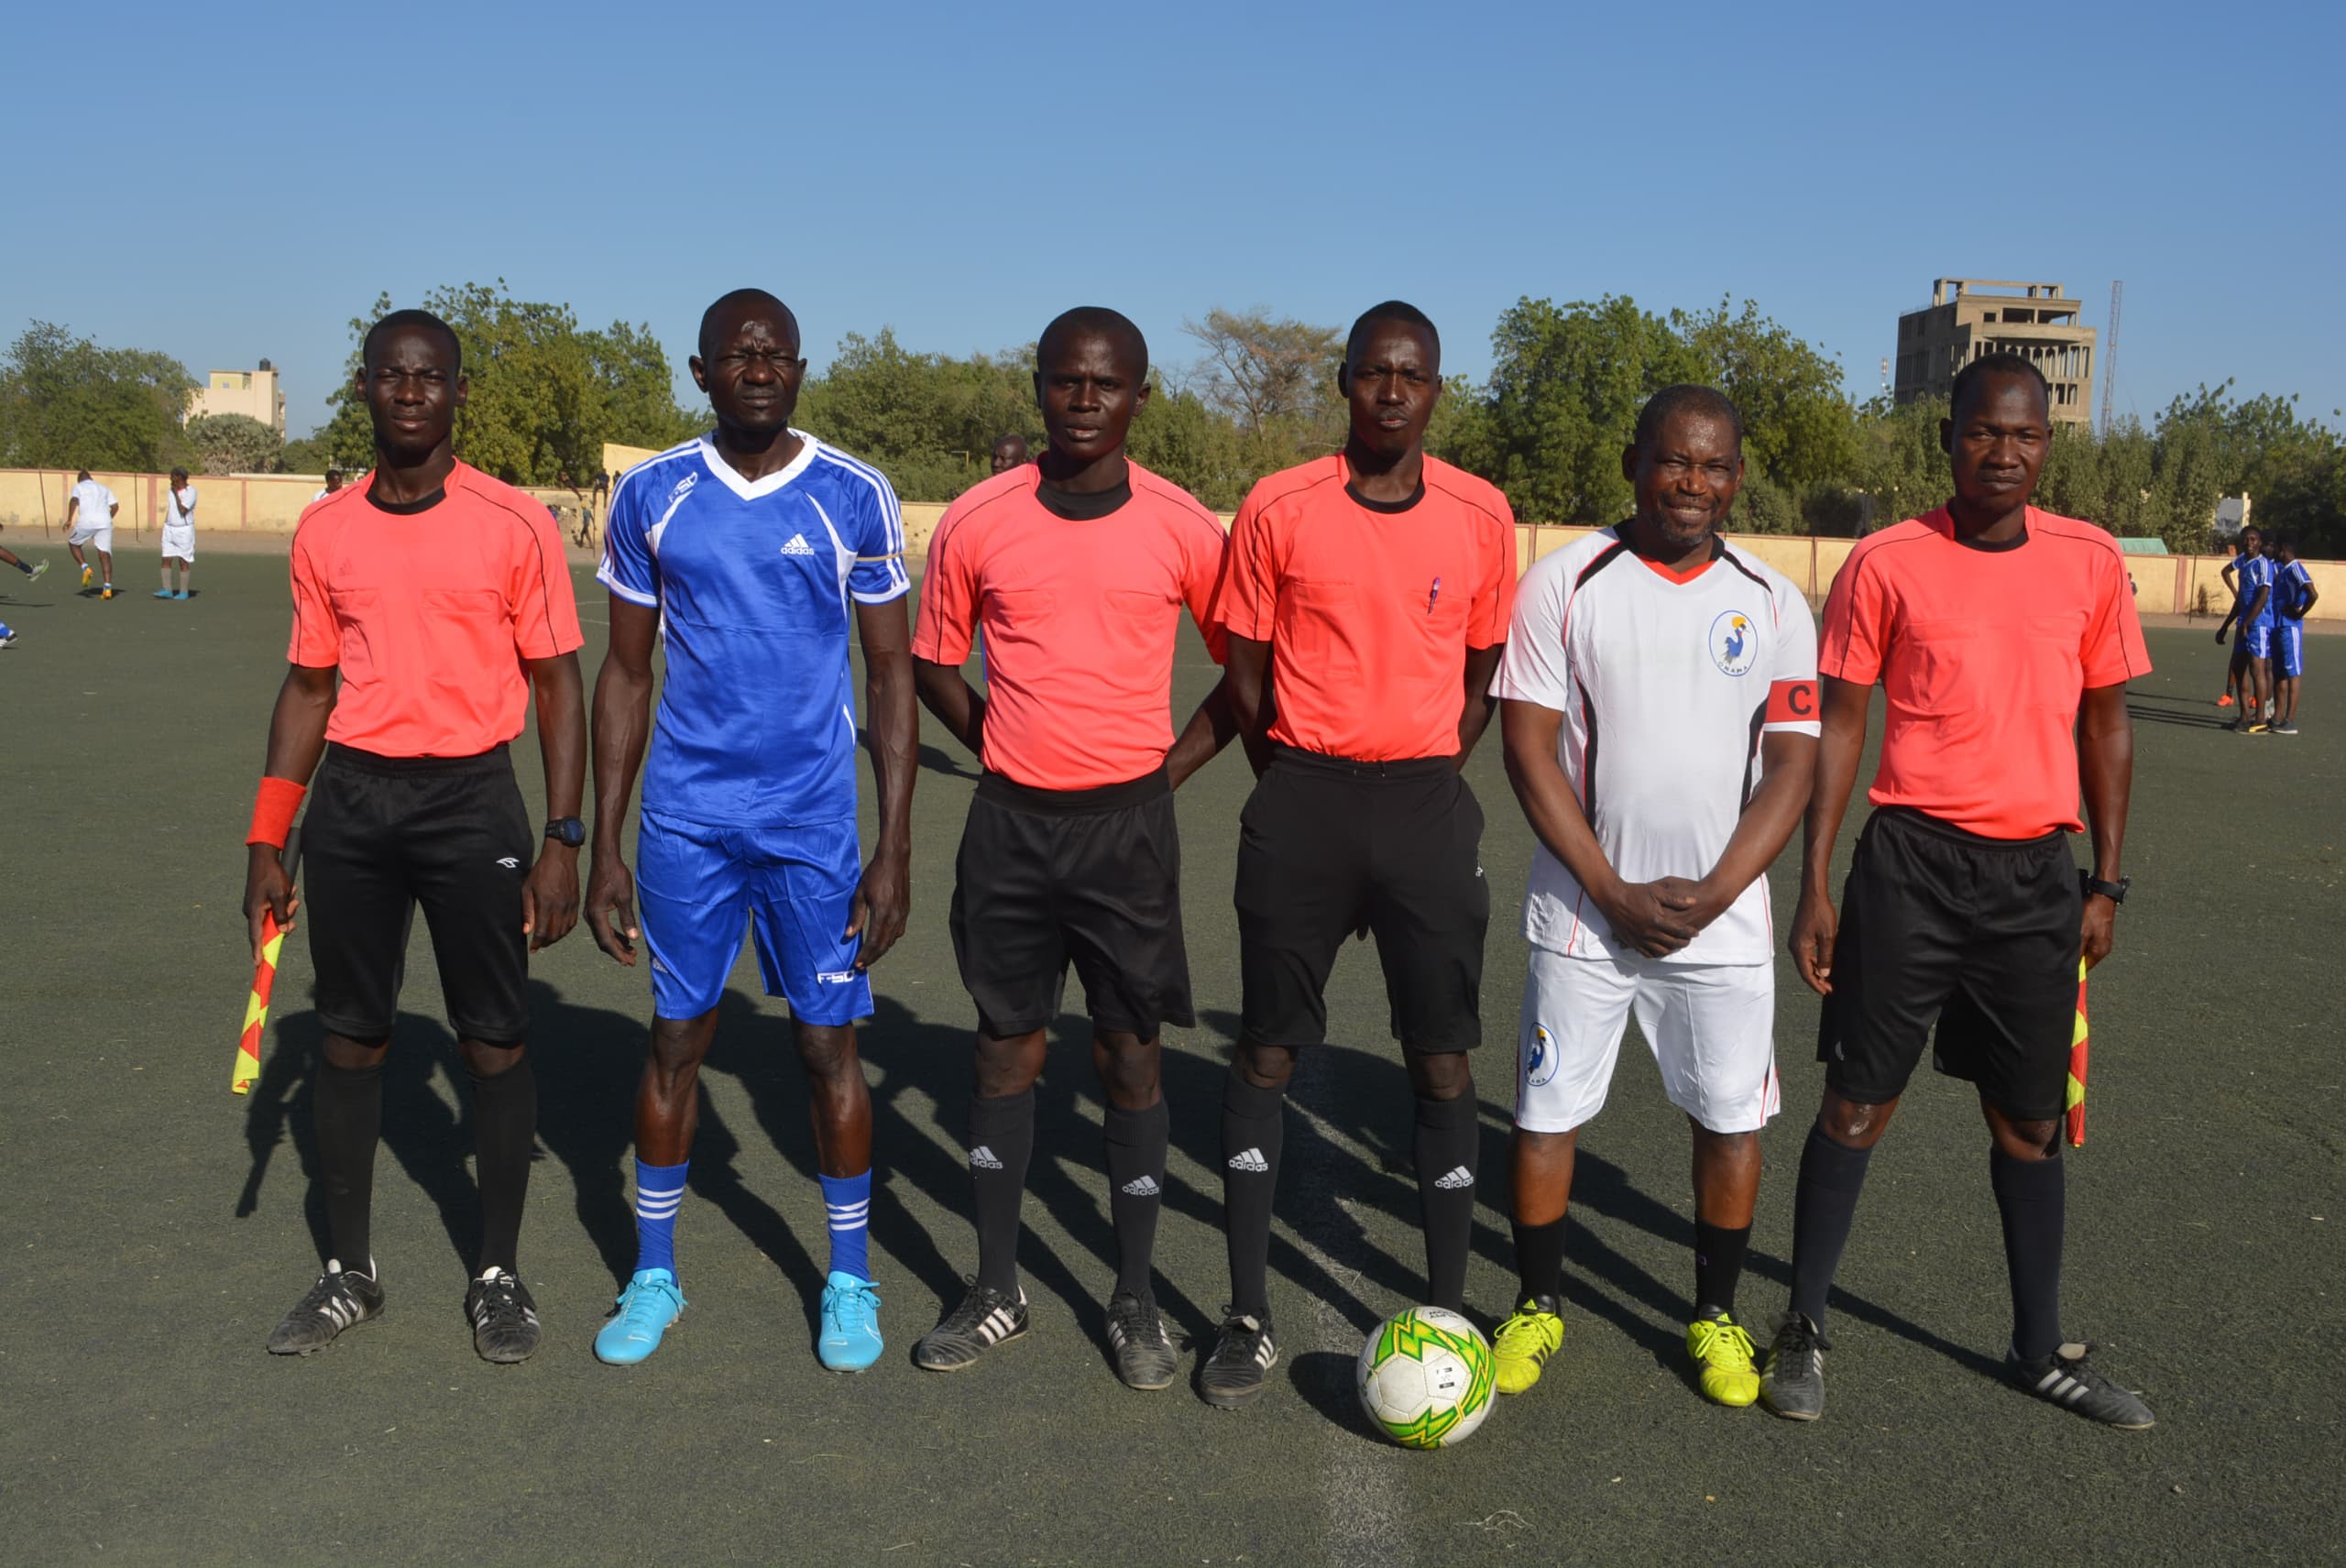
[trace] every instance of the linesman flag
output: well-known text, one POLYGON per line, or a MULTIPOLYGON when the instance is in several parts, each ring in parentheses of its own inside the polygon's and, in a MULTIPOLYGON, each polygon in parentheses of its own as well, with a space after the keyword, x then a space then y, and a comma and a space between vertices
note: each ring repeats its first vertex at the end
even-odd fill
MULTIPOLYGON (((272 910, 264 913, 262 955, 256 966, 232 1070, 231 1092, 245 1095, 260 1074, 260 1047, 284 936, 272 910)), ((300 855, 300 828, 296 826, 281 856, 290 878, 298 876, 300 855)))
POLYGON ((2066 1124, 2067 1143, 2073 1147, 2082 1147, 2086 1139, 2086 1086, 2088 1064, 2088 966, 2081 958, 2079 968, 2079 982, 2066 1091, 2066 1124))

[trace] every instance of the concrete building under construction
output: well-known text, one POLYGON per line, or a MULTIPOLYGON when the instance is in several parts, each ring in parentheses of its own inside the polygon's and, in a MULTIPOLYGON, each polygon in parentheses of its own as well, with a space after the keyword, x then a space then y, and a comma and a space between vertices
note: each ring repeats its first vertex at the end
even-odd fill
POLYGON ((2016 352, 2035 363, 2049 382, 2055 420, 2089 425, 2094 413, 2096 329, 2081 324, 2081 302, 2066 294, 2058 283, 1968 279, 1935 279, 1930 306, 1903 313, 1899 321, 1893 395, 1897 402, 1947 400, 1956 373, 1968 362, 1990 352, 2016 352))

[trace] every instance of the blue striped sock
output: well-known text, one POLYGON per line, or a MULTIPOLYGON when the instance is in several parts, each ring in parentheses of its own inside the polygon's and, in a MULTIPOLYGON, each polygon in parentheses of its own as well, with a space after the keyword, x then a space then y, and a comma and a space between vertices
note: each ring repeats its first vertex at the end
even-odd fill
POLYGON ((830 1269, 869 1282, 868 1248, 868 1213, 872 1173, 868 1169, 858 1175, 840 1179, 818 1174, 827 1209, 831 1251, 830 1269))
POLYGON ((689 1161, 668 1167, 652 1166, 639 1159, 635 1162, 636 1180, 635 1210, 639 1242, 637 1272, 658 1267, 675 1274, 674 1243, 676 1217, 685 1190, 689 1161))

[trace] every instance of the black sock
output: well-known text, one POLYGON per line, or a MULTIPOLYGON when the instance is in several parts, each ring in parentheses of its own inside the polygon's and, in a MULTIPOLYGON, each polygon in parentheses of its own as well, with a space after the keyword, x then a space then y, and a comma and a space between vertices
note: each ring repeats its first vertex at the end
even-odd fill
POLYGON ((1813 1124, 1803 1151, 1796 1187, 1792 1307, 1822 1330, 1827 1296, 1851 1229, 1871 1151, 1840 1145, 1813 1124))
POLYGON ((482 1212, 482 1241, 478 1269, 499 1268, 518 1276, 518 1243, 535 1141, 538 1101, 532 1061, 526 1054, 511 1067, 496 1075, 473 1074, 476 1170, 482 1212))
POLYGON ((32 565, 18 559, 15 564, 17 569, 29 577, 33 574, 34 568, 32 565))
POLYGON ((1705 1223, 1698 1218, 1695 1224, 1695 1301, 1698 1317, 1732 1313, 1738 1283, 1746 1259, 1750 1234, 1749 1225, 1732 1230, 1705 1223))
POLYGON ((1448 1100, 1417 1097, 1414 1144, 1427 1261, 1430 1304, 1461 1312, 1475 1207, 1475 1178, 1479 1161, 1479 1102, 1471 1091, 1448 1100))
POLYGON ((1111 1189, 1110 1204, 1119 1256, 1117 1289, 1145 1295, 1150 1291, 1153 1248, 1160 1212, 1169 1139, 1169 1107, 1161 1097, 1156 1104, 1141 1111, 1124 1111, 1110 1103, 1105 1112, 1105 1164, 1111 1189))
POLYGON ((1991 1145, 1990 1166, 1991 1183, 2001 1214, 2014 1319, 2012 1347, 2022 1357, 2034 1361, 2049 1354, 2063 1342, 2058 1314, 2065 1220, 2065 1167, 2058 1153, 2044 1160, 2016 1159, 1991 1145))
POLYGON ((979 1239, 978 1284, 1014 1297, 1018 1289, 1016 1262, 1023 1198, 1035 1135, 1035 1099, 1032 1088, 1018 1094, 993 1098, 973 1097, 970 1113, 969 1161, 974 1187, 974 1215, 979 1239))
POLYGON ((1528 1226, 1518 1221, 1512 1228, 1518 1261, 1521 1298, 1531 1299, 1544 1298, 1560 1304, 1567 1221, 1563 1216, 1547 1223, 1528 1226))
POLYGON ((1283 1138, 1284 1088, 1264 1090, 1246 1081, 1233 1063, 1226 1079, 1221 1116, 1226 1240, 1234 1310, 1266 1321, 1268 1317, 1267 1265, 1272 1212, 1283 1138))
POLYGON ((349 1069, 319 1058, 312 1082, 312 1118, 324 1190, 330 1245, 342 1266, 371 1275, 373 1270, 370 1232, 372 1172, 380 1129, 382 1099, 381 1065, 349 1069))

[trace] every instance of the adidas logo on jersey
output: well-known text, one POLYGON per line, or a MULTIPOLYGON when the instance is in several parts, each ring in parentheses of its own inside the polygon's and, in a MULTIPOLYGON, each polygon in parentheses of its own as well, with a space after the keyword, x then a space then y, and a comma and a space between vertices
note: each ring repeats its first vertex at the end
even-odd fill
POLYGON ((807 543, 802 534, 795 534, 789 541, 780 548, 780 554, 786 556, 804 556, 810 557, 816 554, 815 551, 807 543))
POLYGON ((1122 1186, 1121 1190, 1127 1195, 1137 1197, 1152 1197, 1160 1195, 1159 1184, 1151 1177, 1145 1174, 1122 1186))
POLYGON ((1474 1184, 1474 1176, 1462 1164, 1437 1179, 1435 1183, 1437 1188, 1444 1190, 1457 1190, 1470 1188, 1474 1184))
POLYGON ((1267 1172, 1269 1166, 1259 1147, 1250 1147, 1230 1157, 1227 1163, 1229 1168, 1244 1172, 1259 1174, 1267 1172))
POLYGON ((969 1163, 974 1168, 997 1170, 1005 1168, 1003 1161, 986 1146, 979 1146, 969 1153, 969 1163))

